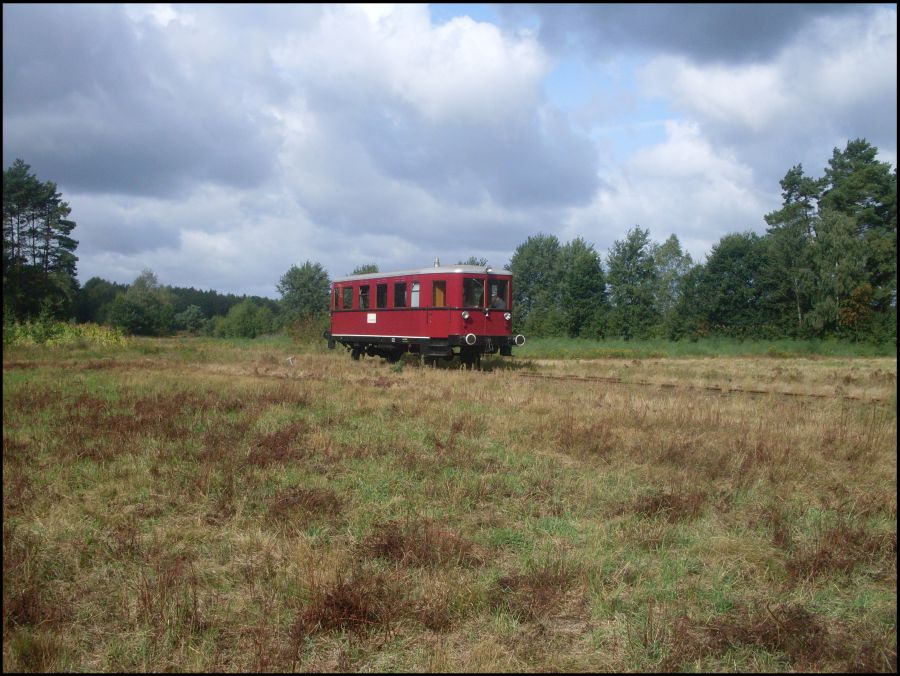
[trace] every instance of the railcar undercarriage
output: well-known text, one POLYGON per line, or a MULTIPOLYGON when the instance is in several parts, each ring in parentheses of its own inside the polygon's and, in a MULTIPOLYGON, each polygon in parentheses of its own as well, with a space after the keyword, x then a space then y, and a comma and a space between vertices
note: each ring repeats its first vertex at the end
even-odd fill
POLYGON ((371 336, 334 336, 327 330, 324 334, 329 349, 334 349, 338 343, 350 352, 351 359, 358 360, 363 357, 380 357, 391 363, 399 362, 405 354, 418 354, 422 365, 434 366, 438 360, 452 361, 456 356, 467 369, 480 369, 482 356, 488 354, 512 355, 512 347, 524 345, 524 336, 475 336, 471 333, 464 336, 450 336, 446 339, 419 339, 371 336))

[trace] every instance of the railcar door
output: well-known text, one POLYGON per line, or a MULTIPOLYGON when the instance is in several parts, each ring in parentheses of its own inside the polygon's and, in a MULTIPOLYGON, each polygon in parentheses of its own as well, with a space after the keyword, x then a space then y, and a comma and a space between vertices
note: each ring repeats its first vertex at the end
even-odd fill
POLYGON ((442 338, 448 336, 449 322, 449 310, 447 300, 447 284, 446 280, 433 280, 431 283, 431 302, 427 312, 427 323, 430 337, 435 338, 442 338))

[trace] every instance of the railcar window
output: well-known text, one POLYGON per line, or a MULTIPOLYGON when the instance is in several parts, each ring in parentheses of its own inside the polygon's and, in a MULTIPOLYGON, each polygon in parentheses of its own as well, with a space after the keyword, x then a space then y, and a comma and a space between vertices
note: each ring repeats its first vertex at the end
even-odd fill
POLYGON ((509 291, 508 280, 503 280, 495 279, 490 281, 489 285, 490 303, 490 308, 503 309, 507 309, 509 306, 508 289, 509 291))
POLYGON ((370 309, 369 285, 359 286, 359 309, 370 309))
POLYGON ((385 284, 376 284, 376 308, 387 308, 388 286, 385 282, 385 284))
POLYGON ((411 293, 410 307, 419 307, 419 296, 420 286, 418 282, 412 282, 411 293))
POLYGON ((475 278, 464 278, 463 283, 463 307, 483 307, 484 289, 484 280, 475 278))
POLYGON ((394 308, 401 308, 406 307, 406 292, 407 284, 404 282, 398 282, 394 284, 394 308))
POLYGON ((340 305, 339 306, 340 298, 340 291, 338 287, 334 287, 332 297, 332 309, 335 310, 339 309, 340 305))
POLYGON ((342 287, 342 309, 347 310, 352 309, 353 291, 353 287, 342 287))
POLYGON ((432 303, 432 307, 444 307, 446 304, 446 281, 434 281, 432 285, 433 292, 432 303))

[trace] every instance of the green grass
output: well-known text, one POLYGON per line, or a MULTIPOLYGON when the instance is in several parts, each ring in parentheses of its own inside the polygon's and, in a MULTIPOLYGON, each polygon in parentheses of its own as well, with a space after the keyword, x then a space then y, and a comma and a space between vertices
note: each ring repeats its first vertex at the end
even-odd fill
POLYGON ((679 358, 702 357, 824 357, 896 357, 896 345, 875 345, 823 340, 768 340, 705 339, 696 341, 632 340, 611 339, 599 341, 568 338, 527 338, 524 347, 514 349, 515 355, 525 359, 593 359, 616 358, 679 358))
POLYGON ((621 376, 623 382, 532 378, 561 372, 524 356, 497 363, 532 365, 476 372, 403 366, 310 349, 280 338, 255 341, 171 338, 140 339, 103 353, 75 346, 5 350, 3 391, 4 665, 10 671, 819 671, 896 670, 896 409, 883 402, 896 386, 896 359, 833 355, 827 359, 734 357, 616 358, 565 364, 565 374, 621 376), (701 386, 726 379, 752 390, 811 392, 816 398, 710 393, 701 386), (844 390, 866 400, 842 400, 844 390))

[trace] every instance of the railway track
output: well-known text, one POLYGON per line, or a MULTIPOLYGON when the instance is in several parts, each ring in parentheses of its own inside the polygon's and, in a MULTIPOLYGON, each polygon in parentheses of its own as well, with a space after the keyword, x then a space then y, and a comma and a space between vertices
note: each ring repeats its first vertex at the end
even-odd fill
MULTIPOLYGON (((888 397, 862 397, 853 395, 792 392, 711 385, 704 386, 654 382, 641 380, 624 380, 618 377, 524 372, 516 372, 515 377, 538 380, 562 381, 588 384, 592 383, 653 388, 664 390, 689 390, 718 395, 774 396, 814 399, 839 399, 867 404, 889 405, 890 401, 888 397)), ((296 380, 320 380, 324 376, 294 370, 292 362, 289 368, 254 365, 250 367, 191 364, 178 364, 178 370, 182 372, 188 371, 203 372, 209 375, 244 376, 296 380)), ((159 369, 159 364, 150 360, 120 362, 101 360, 80 365, 90 370, 111 368, 124 369, 159 369)), ((3 369, 34 368, 48 364, 42 362, 27 362, 4 362, 3 369)))
POLYGON ((861 397, 852 395, 788 392, 773 390, 766 390, 734 387, 683 385, 668 383, 657 383, 648 381, 626 380, 616 377, 592 376, 582 376, 571 374, 556 374, 520 373, 519 376, 524 378, 588 383, 597 382, 608 384, 643 387, 651 387, 669 390, 688 390, 703 391, 721 395, 738 395, 779 396, 801 398, 828 399, 842 399, 864 403, 883 404, 889 403, 889 399, 877 397, 861 397))

